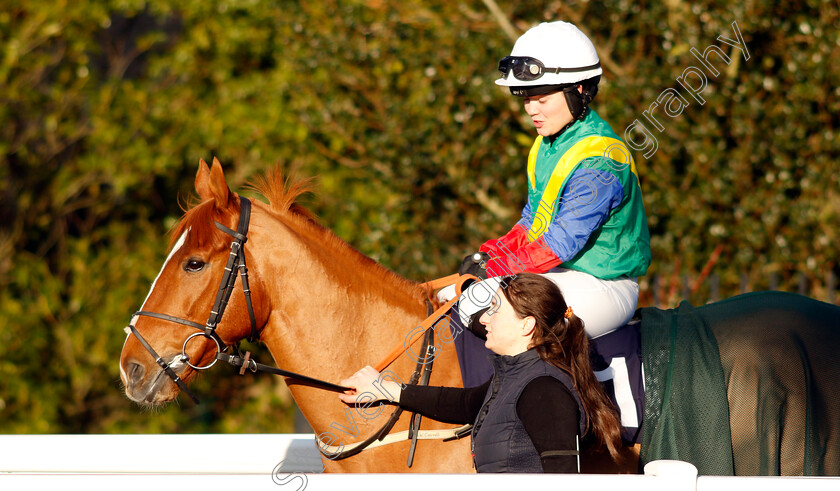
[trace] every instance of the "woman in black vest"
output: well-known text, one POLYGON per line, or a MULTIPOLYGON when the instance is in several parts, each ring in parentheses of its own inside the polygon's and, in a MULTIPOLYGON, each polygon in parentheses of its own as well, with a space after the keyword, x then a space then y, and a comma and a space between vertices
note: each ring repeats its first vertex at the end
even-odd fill
POLYGON ((370 403, 371 394, 440 421, 460 424, 473 423, 472 446, 477 472, 579 472, 579 437, 588 432, 597 442, 606 446, 613 458, 618 458, 620 445, 620 426, 614 409, 595 378, 589 362, 588 340, 582 322, 566 304, 560 291, 553 282, 535 274, 521 273, 504 279, 493 301, 493 307, 479 320, 487 329, 486 347, 494 352, 494 376, 483 385, 469 389, 402 385, 390 380, 380 380, 380 373, 368 365, 340 384, 355 389, 339 396, 345 403, 354 403, 360 395, 365 394, 364 403, 370 403))

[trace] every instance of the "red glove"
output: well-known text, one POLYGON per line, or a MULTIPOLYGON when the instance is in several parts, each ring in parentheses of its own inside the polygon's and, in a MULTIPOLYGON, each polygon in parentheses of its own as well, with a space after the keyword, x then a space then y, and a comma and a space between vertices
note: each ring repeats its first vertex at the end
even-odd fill
POLYGON ((542 236, 538 240, 513 250, 509 250, 500 255, 496 255, 487 264, 487 276, 492 277, 516 274, 522 272, 543 273, 563 263, 547 245, 542 236))

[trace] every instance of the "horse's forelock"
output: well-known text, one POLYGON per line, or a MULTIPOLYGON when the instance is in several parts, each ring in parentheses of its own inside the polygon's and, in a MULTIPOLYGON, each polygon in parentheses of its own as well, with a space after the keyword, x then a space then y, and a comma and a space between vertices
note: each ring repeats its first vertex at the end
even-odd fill
POLYGON ((216 227, 214 222, 226 223, 233 214, 231 209, 233 205, 233 201, 227 208, 220 210, 214 206, 214 202, 212 200, 202 202, 187 210, 179 222, 175 226, 170 237, 170 250, 174 244, 185 232, 189 231, 187 238, 187 245, 191 247, 209 247, 214 250, 219 250, 227 248, 231 238, 216 227))

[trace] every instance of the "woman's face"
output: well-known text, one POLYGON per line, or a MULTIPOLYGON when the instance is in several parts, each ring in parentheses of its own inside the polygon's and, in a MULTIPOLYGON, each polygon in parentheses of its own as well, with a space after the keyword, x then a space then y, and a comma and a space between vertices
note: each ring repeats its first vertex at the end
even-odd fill
POLYGON ((546 137, 557 133, 573 120, 572 116, 567 103, 565 94, 561 91, 548 94, 524 98, 524 107, 526 112, 530 116, 539 135, 546 137))
POLYGON ((498 289, 492 301, 491 308, 480 317, 479 322, 484 325, 487 331, 487 339, 484 346, 499 355, 516 355, 527 350, 533 334, 534 318, 529 316, 523 319, 518 316, 500 289, 498 289))

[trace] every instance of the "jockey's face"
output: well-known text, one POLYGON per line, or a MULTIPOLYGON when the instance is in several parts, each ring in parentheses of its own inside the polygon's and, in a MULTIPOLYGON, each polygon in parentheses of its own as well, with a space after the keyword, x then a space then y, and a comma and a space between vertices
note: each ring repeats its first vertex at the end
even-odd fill
POLYGON ((529 316, 523 319, 518 316, 502 292, 499 290, 492 301, 491 308, 481 316, 479 322, 486 327, 487 335, 485 347, 500 355, 517 355, 527 350, 533 334, 535 321, 533 317, 529 316))
POLYGON ((568 106, 565 95, 562 91, 558 91, 549 94, 530 97, 524 97, 523 101, 525 110, 530 117, 539 135, 546 137, 554 134, 558 132, 568 124, 572 122, 573 118, 568 106))

